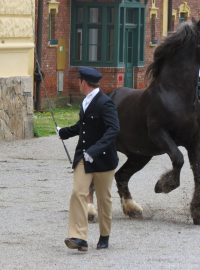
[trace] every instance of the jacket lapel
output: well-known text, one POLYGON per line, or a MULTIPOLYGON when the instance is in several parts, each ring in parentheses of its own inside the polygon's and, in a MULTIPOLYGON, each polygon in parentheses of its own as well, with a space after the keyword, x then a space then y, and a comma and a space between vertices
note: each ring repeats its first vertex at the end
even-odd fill
POLYGON ((84 116, 84 112, 82 104, 81 103, 80 109, 80 113, 79 111, 80 117, 81 120, 84 116))

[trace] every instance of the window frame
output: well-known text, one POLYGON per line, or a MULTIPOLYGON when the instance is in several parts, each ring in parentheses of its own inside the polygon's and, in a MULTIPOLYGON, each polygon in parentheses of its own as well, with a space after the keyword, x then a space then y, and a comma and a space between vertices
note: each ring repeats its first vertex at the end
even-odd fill
POLYGON ((137 33, 137 38, 138 42, 134 66, 144 66, 145 27, 146 15, 146 1, 126 0, 122 2, 118 1, 114 1, 111 3, 105 3, 105 1, 94 3, 95 1, 73 0, 71 8, 71 23, 70 64, 72 66, 84 66, 86 65, 102 67, 124 67, 124 48, 125 28, 127 24, 125 22, 125 16, 123 22, 120 21, 120 11, 122 7, 124 11, 128 8, 138 8, 138 18, 137 22, 138 26, 137 33), (102 21, 101 36, 102 44, 100 45, 102 58, 98 61, 89 61, 88 45, 89 35, 89 8, 101 8, 103 16, 102 17, 102 21), (83 58, 80 60, 77 59, 77 31, 78 27, 77 20, 78 22, 77 16, 79 7, 83 9, 83 23, 78 25, 82 30, 82 54, 83 58), (107 58, 108 54, 108 47, 109 40, 108 33, 110 29, 113 29, 113 44, 112 57, 109 59, 107 58), (109 8, 113 8, 114 20, 112 25, 109 24, 109 8))
POLYGON ((79 3, 74 1, 74 4, 72 4, 72 17, 71 24, 72 28, 71 37, 71 48, 70 59, 71 65, 78 66, 82 65, 101 66, 117 66, 117 46, 114 46, 116 39, 118 22, 116 21, 117 17, 118 5, 111 3, 112 4, 98 3, 79 3), (96 61, 89 61, 89 29, 99 29, 101 38, 101 44, 99 45, 100 49, 101 59, 96 61), (101 12, 102 16, 101 17, 101 24, 91 23, 89 20, 89 8, 98 8, 101 12), (83 57, 82 60, 78 60, 76 56, 77 52, 77 31, 79 25, 82 30, 82 53, 83 57), (108 38, 109 33, 108 33, 111 28, 113 32, 113 41, 111 42, 113 45, 112 58, 108 60, 107 57, 107 48, 109 37, 108 38), (83 8, 83 21, 82 25, 76 23, 77 20, 78 8, 83 8), (113 12, 114 16, 113 23, 109 23, 109 19, 108 10, 113 7, 113 12))
POLYGON ((141 4, 138 0, 137 4, 136 1, 133 0, 128 2, 126 1, 120 5, 119 10, 119 20, 120 18, 118 30, 119 32, 119 40, 123 40, 123 43, 120 43, 119 46, 118 60, 119 66, 123 66, 124 64, 125 52, 124 54, 125 36, 125 31, 127 27, 131 27, 137 29, 136 33, 137 43, 136 49, 134 52, 134 59, 133 66, 135 67, 139 67, 144 66, 145 40, 145 32, 146 12, 145 5, 141 4), (127 9, 137 9, 137 17, 136 21, 131 23, 127 22, 127 9))
POLYGON ((57 46, 58 44, 58 40, 56 38, 56 16, 57 12, 56 14, 56 9, 50 9, 50 11, 48 15, 48 45, 51 46, 57 46))

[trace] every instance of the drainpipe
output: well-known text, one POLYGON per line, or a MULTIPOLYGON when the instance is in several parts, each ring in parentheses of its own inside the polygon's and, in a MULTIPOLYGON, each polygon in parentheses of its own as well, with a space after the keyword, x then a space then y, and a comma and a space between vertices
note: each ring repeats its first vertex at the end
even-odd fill
POLYGON ((173 31, 172 26, 172 12, 173 0, 168 0, 168 33, 173 31))
MULTIPOLYGON (((41 67, 41 63, 42 47, 42 34, 43 16, 43 0, 38 0, 38 10, 37 27, 37 40, 36 49, 37 55, 36 53, 38 60, 37 58, 40 67, 41 67)), ((41 107, 41 95, 40 91, 41 81, 40 79, 38 80, 36 80, 36 92, 35 109, 36 111, 40 111, 41 107)), ((37 65, 36 68, 37 70, 37 65)))

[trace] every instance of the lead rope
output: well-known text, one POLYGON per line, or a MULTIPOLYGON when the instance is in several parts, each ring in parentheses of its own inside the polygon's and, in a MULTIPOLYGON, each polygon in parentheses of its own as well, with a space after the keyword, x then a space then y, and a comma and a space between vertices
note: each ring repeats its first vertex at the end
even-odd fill
MULTIPOLYGON (((58 130, 58 126, 56 121, 55 118, 52 105, 51 104, 49 97, 48 97, 46 85, 43 74, 42 73, 40 64, 38 60, 37 51, 35 46, 34 52, 36 64, 36 67, 39 75, 41 79, 41 82, 43 86, 44 91, 48 106, 52 119, 56 129, 57 132, 58 130)), ((70 155, 66 146, 63 140, 61 138, 61 141, 63 145, 65 151, 67 155, 68 159, 71 165, 72 163, 72 161, 70 155)), ((32 22, 36 21, 34 19, 33 13, 35 9, 34 6, 33 1, 31 1, 32 9, 32 22)), ((34 25, 32 25, 33 35, 33 39, 35 36, 34 25)), ((34 42, 35 44, 35 41, 34 42)))

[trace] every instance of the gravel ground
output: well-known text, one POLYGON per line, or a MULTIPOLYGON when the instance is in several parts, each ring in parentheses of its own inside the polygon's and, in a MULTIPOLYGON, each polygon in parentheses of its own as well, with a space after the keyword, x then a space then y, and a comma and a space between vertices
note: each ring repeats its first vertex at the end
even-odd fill
MULTIPOLYGON (((181 186, 167 195, 154 193, 154 186, 161 174, 172 166, 167 155, 156 157, 141 171, 136 174, 130 182, 130 188, 135 200, 144 207, 144 219, 140 220, 129 219, 122 214, 115 183, 113 187, 113 224, 109 250, 100 251, 95 249, 99 234, 97 223, 89 224, 89 250, 86 254, 67 249, 63 242, 66 235, 68 218, 69 200, 72 184, 72 171, 61 142, 55 135, 51 137, 41 138, 11 142, 0 142, 0 235, 0 270, 55 270, 76 269, 87 270, 110 269, 118 270, 128 269, 145 270, 170 269, 191 270, 200 269, 200 227, 193 225, 190 215, 189 206, 192 196, 194 185, 192 174, 188 162, 185 150, 181 149, 185 156, 185 162, 181 175, 181 186)), ((72 157, 76 142, 76 137, 65 142, 72 157)), ((125 161, 125 157, 120 154, 120 165, 125 161)))

